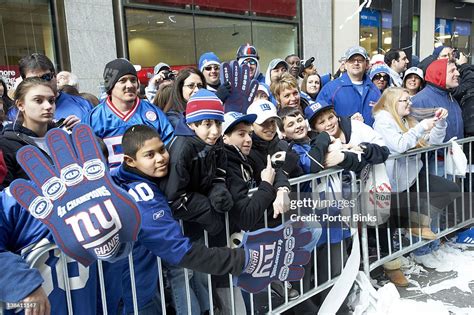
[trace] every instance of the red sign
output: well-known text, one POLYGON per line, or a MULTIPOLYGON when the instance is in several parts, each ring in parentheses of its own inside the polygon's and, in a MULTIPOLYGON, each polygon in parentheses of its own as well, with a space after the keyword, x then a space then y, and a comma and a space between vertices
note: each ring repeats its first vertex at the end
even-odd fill
POLYGON ((16 65, 12 66, 0 65, 0 77, 2 77, 7 84, 8 89, 9 89, 13 88, 15 84, 15 80, 19 77, 20 77, 19 66, 16 65))

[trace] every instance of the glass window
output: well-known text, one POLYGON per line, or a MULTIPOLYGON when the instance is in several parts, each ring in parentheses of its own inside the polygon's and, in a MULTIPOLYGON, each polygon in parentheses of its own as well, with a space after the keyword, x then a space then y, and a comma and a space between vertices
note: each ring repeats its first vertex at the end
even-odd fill
POLYGON ((260 58, 260 70, 264 75, 270 61, 275 58, 280 58, 284 59, 287 55, 295 53, 299 50, 297 49, 298 41, 298 33, 296 25, 291 25, 278 23, 262 22, 252 22, 253 32, 253 45, 257 48, 260 58))
POLYGON ((390 49, 392 48, 392 14, 387 12, 382 12, 381 16, 382 22, 382 36, 381 47, 383 51, 376 52, 378 53, 382 53, 386 52, 390 49))
POLYGON ((24 56, 36 52, 44 54, 50 58, 55 64, 55 58, 52 16, 50 4, 50 0, 41 0, 19 1, 8 0, 1 3, 0 10, 0 35, 2 38, 0 42, 0 75, 7 80, 9 86, 13 86, 14 78, 19 77, 18 61, 24 56))
POLYGON ((435 20, 435 37, 442 45, 449 46, 451 45, 452 23, 452 22, 453 21, 445 19, 437 18, 435 20))
POLYGON ((247 20, 241 20, 226 18, 195 16, 196 42, 197 60, 199 56, 205 52, 212 51, 223 61, 228 61, 236 58, 236 51, 240 45, 252 42, 251 37, 251 23, 247 20))
POLYGON ((361 46, 365 48, 370 56, 378 53, 379 42, 378 39, 378 29, 380 26, 380 12, 373 10, 369 10, 365 9, 360 12, 360 37, 359 41, 361 46))
POLYGON ((192 15, 179 14, 132 9, 126 9, 126 20, 129 54, 129 58, 132 63, 146 67, 153 67, 160 62, 165 62, 172 66, 177 65, 182 66, 195 65, 195 58, 193 20, 192 15))
POLYGON ((469 55, 470 51, 470 43, 471 27, 471 23, 462 21, 455 21, 454 34, 453 32, 452 45, 453 47, 458 49, 464 53, 464 54, 469 55))

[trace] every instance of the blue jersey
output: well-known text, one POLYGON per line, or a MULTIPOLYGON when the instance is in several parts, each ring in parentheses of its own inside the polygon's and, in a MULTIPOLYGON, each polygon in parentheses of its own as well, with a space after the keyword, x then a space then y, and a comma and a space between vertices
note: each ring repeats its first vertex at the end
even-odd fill
MULTIPOLYGON (((133 250, 135 278, 137 293, 137 297, 139 309, 150 302, 157 291, 158 274, 157 269, 157 256, 173 265, 178 265, 186 254, 191 248, 191 241, 183 235, 179 224, 173 217, 166 198, 156 184, 143 177, 128 171, 121 166, 113 171, 113 177, 118 184, 129 192, 136 200, 142 217, 141 228, 133 250)), ((131 284, 128 266, 128 261, 125 261, 123 271, 123 286, 125 307, 128 312, 133 312, 131 284)))
MULTIPOLYGON (((65 281, 69 283, 74 314, 96 314, 98 307, 97 300, 98 296, 97 263, 92 264, 89 268, 84 266, 64 255, 65 260, 60 259, 60 251, 53 243, 52 235, 44 224, 34 218, 13 199, 8 189, 0 193, 1 203, 0 208, 0 263, 2 267, 2 272, 0 276, 0 301, 17 302, 26 297, 41 285, 48 296, 51 306, 51 314, 68 314, 65 286, 65 281), (63 269, 67 268, 67 279, 63 269), (68 266, 63 266, 66 261, 68 266)), ((117 311, 117 305, 108 305, 109 313, 117 311)), ((6 313, 13 314, 13 310, 6 313)))
MULTIPOLYGON (((79 96, 71 95, 63 92, 59 92, 55 102, 56 106, 54 119, 58 120, 62 118, 65 118, 71 115, 74 115, 81 119, 85 118, 89 112, 94 108, 91 103, 85 99, 79 96)), ((14 121, 18 111, 16 107, 12 107, 8 113, 8 118, 10 121, 14 121)))
POLYGON ((118 167, 123 159, 123 151, 121 145, 123 135, 128 128, 134 125, 147 125, 155 128, 158 132, 162 141, 166 144, 170 141, 173 136, 173 128, 166 116, 160 109, 146 101, 137 98, 136 102, 130 111, 123 113, 116 108, 109 97, 91 111, 82 121, 91 126, 95 134, 102 139, 107 147, 109 156, 108 157, 109 166, 112 168, 118 167))

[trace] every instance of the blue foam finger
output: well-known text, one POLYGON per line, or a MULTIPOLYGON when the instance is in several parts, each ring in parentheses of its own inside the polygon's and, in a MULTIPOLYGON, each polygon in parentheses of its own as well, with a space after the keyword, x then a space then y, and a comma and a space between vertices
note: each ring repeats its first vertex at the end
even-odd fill
POLYGON ((38 197, 42 196, 41 192, 34 186, 28 181, 24 179, 17 179, 11 184, 9 188, 12 195, 24 209, 30 210, 30 206, 34 201, 38 197))
POLYGON ((62 183, 59 177, 59 173, 54 169, 45 156, 38 148, 31 146, 26 146, 17 151, 17 160, 31 180, 40 188, 45 196, 51 199, 58 199, 64 192, 64 183, 62 183))
POLYGON ((55 165, 58 170, 60 170, 60 178, 67 186, 72 186, 77 184, 83 180, 83 174, 82 167, 78 165, 78 160, 73 146, 70 140, 70 136, 62 129, 54 129, 47 133, 47 144, 49 148, 55 165))
POLYGON ((231 78, 232 80, 231 85, 232 83, 232 88, 236 90, 236 91, 240 91, 241 79, 240 71, 240 67, 237 61, 235 60, 234 59, 231 63, 232 69, 232 74, 231 78))
POLYGON ((34 179, 40 189, 25 180, 15 180, 11 186, 15 199, 34 216, 47 225, 53 236, 55 242, 62 251, 85 266, 89 265, 98 259, 114 261, 128 255, 127 251, 122 250, 126 244, 136 241, 140 227, 141 217, 137 206, 133 198, 112 181, 106 167, 100 150, 91 128, 85 125, 78 125, 72 132, 73 142, 68 139, 68 135, 59 130, 50 131, 46 136, 50 151, 58 150, 53 160, 58 165, 58 172, 53 168, 37 149, 32 146, 27 146, 19 151, 19 161, 22 160, 25 171, 30 178, 34 179), (81 176, 80 180, 71 182, 77 178, 78 172, 71 171, 69 161, 78 161, 74 163, 87 180, 81 176), (63 175, 61 179, 57 177, 57 172, 63 175))
POLYGON ((250 73, 250 69, 248 65, 244 64, 241 69, 242 77, 242 90, 245 91, 249 90, 250 82, 251 84, 250 73))
POLYGON ((259 84, 257 80, 251 80, 249 84, 248 92, 247 103, 250 104, 252 103, 255 97, 256 93, 258 89, 259 84))
POLYGON ((80 124, 75 127, 72 135, 74 144, 78 153, 80 161, 84 161, 95 159, 99 159, 105 162, 102 152, 98 143, 95 135, 90 127, 84 124, 80 124))
POLYGON ((231 82, 231 78, 232 68, 229 63, 225 62, 223 63, 222 63, 220 71, 220 80, 221 84, 224 84, 226 82, 231 82))
POLYGON ((297 266, 290 266, 288 271, 288 275, 285 280, 280 280, 283 281, 298 281, 303 278, 305 272, 303 267, 297 266))

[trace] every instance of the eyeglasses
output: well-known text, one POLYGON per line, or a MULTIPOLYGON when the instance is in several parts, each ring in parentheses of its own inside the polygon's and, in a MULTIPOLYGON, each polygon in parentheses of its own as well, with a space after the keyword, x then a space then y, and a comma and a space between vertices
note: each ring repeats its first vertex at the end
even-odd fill
POLYGON ((247 59, 245 60, 244 60, 243 64, 256 65, 257 63, 257 61, 253 59, 247 59))
POLYGON ((388 75, 384 74, 378 74, 374 75, 373 79, 376 80, 381 80, 388 81, 388 75))
POLYGON ((212 66, 208 66, 204 67, 204 70, 209 71, 214 70, 218 71, 220 68, 220 66, 216 65, 210 65, 212 66))
POLYGON ((360 58, 356 58, 352 59, 352 58, 348 60, 347 61, 347 62, 352 64, 357 63, 361 64, 366 62, 366 59, 360 58))
POLYGON ((406 103, 411 104, 411 98, 407 98, 405 99, 399 99, 398 102, 401 103, 406 103))
POLYGON ((193 90, 197 87, 199 89, 203 88, 204 87, 202 83, 189 83, 191 84, 183 85, 186 87, 192 90, 193 90))
POLYGON ((46 81, 51 81, 54 77, 55 74, 52 72, 48 72, 50 73, 43 74, 42 76, 38 76, 38 78, 39 78, 46 81))

